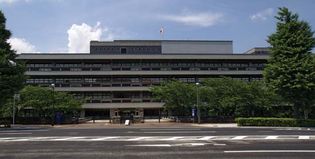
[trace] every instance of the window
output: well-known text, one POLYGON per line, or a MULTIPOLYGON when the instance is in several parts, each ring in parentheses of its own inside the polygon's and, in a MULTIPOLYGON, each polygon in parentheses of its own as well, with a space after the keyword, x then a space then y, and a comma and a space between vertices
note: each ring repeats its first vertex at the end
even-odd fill
POLYGON ((127 53, 127 49, 125 48, 121 48, 120 52, 121 50, 121 54, 126 54, 127 53))

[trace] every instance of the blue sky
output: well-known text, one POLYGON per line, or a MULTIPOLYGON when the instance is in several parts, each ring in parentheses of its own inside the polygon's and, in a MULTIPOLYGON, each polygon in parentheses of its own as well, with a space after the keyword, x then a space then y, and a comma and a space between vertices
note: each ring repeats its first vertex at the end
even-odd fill
POLYGON ((277 12, 277 8, 284 6, 299 14, 301 19, 308 21, 314 30, 315 22, 315 1, 313 0, 0 0, 0 8, 4 13, 7 19, 7 27, 13 34, 10 44, 19 52, 88 52, 88 40, 99 40, 128 39, 161 39, 160 33, 160 29, 163 25, 164 31, 164 39, 197 40, 233 40, 234 44, 233 48, 235 53, 241 53, 253 47, 269 46, 266 40, 268 35, 275 31, 275 21, 274 17, 277 12))

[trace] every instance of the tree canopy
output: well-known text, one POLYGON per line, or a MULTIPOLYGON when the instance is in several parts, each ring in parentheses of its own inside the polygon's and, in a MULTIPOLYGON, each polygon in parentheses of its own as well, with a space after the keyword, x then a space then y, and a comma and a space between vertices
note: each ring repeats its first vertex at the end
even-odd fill
POLYGON ((314 57, 311 53, 312 48, 315 46, 315 39, 313 36, 314 32, 311 30, 311 26, 307 22, 300 20, 298 14, 294 13, 285 8, 279 8, 278 14, 275 18, 279 21, 277 23, 276 32, 272 34, 268 37, 268 41, 271 46, 271 56, 265 69, 264 70, 264 78, 268 86, 288 102, 292 104, 293 106, 296 118, 300 118, 303 111, 305 119, 307 117, 315 98, 315 61, 314 57))
POLYGON ((173 112, 173 115, 184 116, 190 116, 191 114, 192 108, 196 106, 197 99, 197 86, 198 88, 199 100, 199 107, 201 111, 201 116, 231 117, 267 116, 271 113, 268 113, 269 109, 279 101, 273 93, 265 87, 264 83, 261 81, 246 82, 229 78, 219 78, 215 79, 208 79, 202 82, 199 86, 194 83, 186 83, 178 81, 171 81, 163 83, 161 86, 154 86, 151 90, 155 98, 161 100, 165 103, 165 108, 173 112))
POLYGON ((36 110, 41 114, 43 115, 51 112, 52 111, 72 112, 73 111, 79 110, 81 109, 82 101, 76 99, 70 94, 64 93, 66 92, 58 92, 48 88, 32 86, 27 86, 21 90, 21 100, 19 104, 22 109, 25 108, 32 108, 36 110))
POLYGON ((10 37, 11 36, 11 32, 10 31, 6 29, 6 19, 0 9, 0 108, 6 103, 8 99, 12 99, 14 94, 15 93, 19 91, 23 86, 25 79, 24 73, 25 69, 25 68, 22 62, 16 61, 16 55, 14 50, 12 50, 10 45, 7 41, 10 37))

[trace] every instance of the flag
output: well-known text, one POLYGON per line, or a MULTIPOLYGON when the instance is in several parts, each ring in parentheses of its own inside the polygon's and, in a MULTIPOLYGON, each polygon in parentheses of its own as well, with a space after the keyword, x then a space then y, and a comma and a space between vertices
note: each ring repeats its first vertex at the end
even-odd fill
POLYGON ((164 32, 164 28, 162 26, 160 29, 160 34, 163 34, 164 32))

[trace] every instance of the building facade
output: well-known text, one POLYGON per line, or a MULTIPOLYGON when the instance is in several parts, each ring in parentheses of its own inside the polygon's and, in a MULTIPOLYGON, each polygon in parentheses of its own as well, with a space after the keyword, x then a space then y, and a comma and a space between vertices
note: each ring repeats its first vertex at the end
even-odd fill
POLYGON ((120 119, 127 115, 133 114, 135 118, 148 118, 160 115, 159 111, 163 104, 159 101, 154 100, 149 90, 151 86, 158 85, 165 80, 174 79, 190 83, 202 82, 205 78, 218 78, 222 76, 227 76, 236 79, 248 81, 258 80, 262 79, 262 71, 267 61, 268 55, 264 53, 255 54, 255 50, 242 54, 233 54, 233 50, 232 41, 216 41, 156 40, 116 40, 107 42, 93 41, 90 44, 90 53, 71 53, 59 54, 48 53, 22 54, 18 56, 18 60, 25 60, 27 69, 26 74, 29 77, 26 82, 28 85, 49 86, 55 83, 55 90, 68 92, 74 94, 76 98, 85 100, 81 116, 89 117, 94 116, 105 118, 114 118, 120 119))

